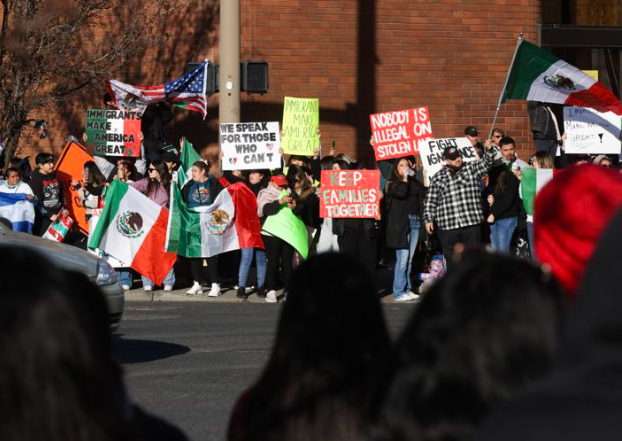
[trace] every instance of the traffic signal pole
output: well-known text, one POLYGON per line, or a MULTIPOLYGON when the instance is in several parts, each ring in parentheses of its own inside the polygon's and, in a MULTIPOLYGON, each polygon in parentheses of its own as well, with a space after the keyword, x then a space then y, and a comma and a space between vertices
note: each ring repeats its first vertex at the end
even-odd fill
POLYGON ((219 82, 220 86, 219 99, 219 117, 220 123, 234 123, 240 121, 240 2, 239 0, 222 0, 220 3, 220 39, 219 43, 220 73, 219 82))

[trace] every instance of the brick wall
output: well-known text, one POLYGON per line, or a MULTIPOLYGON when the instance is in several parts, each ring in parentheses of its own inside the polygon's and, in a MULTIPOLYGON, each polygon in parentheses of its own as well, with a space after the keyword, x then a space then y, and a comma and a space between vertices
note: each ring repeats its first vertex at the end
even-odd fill
MULTIPOLYGON (((270 92, 263 96, 243 96, 242 120, 281 120, 283 96, 320 97, 321 132, 324 151, 335 141, 338 152, 346 152, 362 160, 371 160, 369 114, 418 106, 429 106, 434 136, 439 137, 461 136, 465 126, 473 124, 486 134, 490 128, 501 87, 506 75, 519 31, 523 30, 527 39, 535 42, 537 19, 540 13, 540 0, 240 0, 242 16, 242 59, 265 60, 270 64, 270 92)), ((184 63, 206 56, 218 60, 217 23, 212 23, 207 15, 214 10, 211 3, 203 18, 187 21, 193 28, 176 41, 176 47, 147 54, 123 80, 140 84, 155 84, 180 75, 184 63)), ((217 139, 217 96, 210 100, 213 106, 207 121, 203 122, 197 114, 179 110, 169 132, 174 139, 184 133, 207 154, 213 154, 217 139)), ((25 142, 28 150, 58 148, 66 133, 81 134, 83 122, 78 117, 86 106, 98 104, 95 95, 50 119, 53 143, 25 142)), ((503 105, 496 124, 516 139, 522 156, 531 148, 529 128, 524 103, 515 102, 503 105)))

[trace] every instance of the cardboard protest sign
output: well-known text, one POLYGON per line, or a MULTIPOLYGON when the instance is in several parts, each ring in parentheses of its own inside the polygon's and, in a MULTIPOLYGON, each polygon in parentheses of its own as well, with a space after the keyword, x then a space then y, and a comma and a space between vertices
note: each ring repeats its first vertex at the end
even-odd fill
POLYGON ((341 171, 331 170, 324 170, 321 175, 320 217, 325 218, 379 218, 380 214, 380 172, 376 170, 345 170, 341 171))
POLYGON ((299 98, 285 97, 284 103, 282 148, 284 153, 297 155, 312 156, 315 150, 320 147, 318 127, 319 129, 319 99, 315 98, 299 98))
POLYGON ((82 233, 88 234, 89 229, 85 214, 85 208, 79 205, 79 199, 77 188, 72 187, 72 179, 82 180, 84 164, 89 161, 93 161, 93 157, 88 153, 84 147, 74 141, 69 141, 65 146, 55 167, 56 176, 61 183, 64 194, 65 204, 68 211, 75 224, 82 233))
POLYGON ((86 116, 86 133, 87 137, 86 146, 87 150, 92 154, 98 156, 106 156, 139 157, 141 141, 139 137, 141 130, 141 113, 133 111, 125 110, 89 109, 86 116))
POLYGON ((430 178, 438 172, 444 166, 445 162, 443 158, 443 152, 446 147, 452 146, 458 148, 462 156, 463 162, 471 162, 478 159, 476 152, 470 141, 466 138, 447 138, 443 139, 435 139, 423 141, 419 144, 420 154, 423 165, 427 172, 428 178, 430 178))
POLYGON ((223 154, 222 161, 223 170, 275 169, 281 167, 279 122, 258 122, 254 123, 220 123, 221 149, 223 154))
POLYGON ((376 160, 383 160, 402 157, 417 154, 419 153, 418 146, 419 140, 432 139, 432 131, 428 108, 422 107, 420 108, 375 114, 370 115, 371 128, 374 139, 374 148, 376 160))
POLYGON ((618 115, 612 112, 603 113, 589 108, 579 107, 564 107, 564 127, 567 135, 567 139, 564 144, 565 154, 620 154, 622 146, 620 138, 622 125, 622 118, 618 115))

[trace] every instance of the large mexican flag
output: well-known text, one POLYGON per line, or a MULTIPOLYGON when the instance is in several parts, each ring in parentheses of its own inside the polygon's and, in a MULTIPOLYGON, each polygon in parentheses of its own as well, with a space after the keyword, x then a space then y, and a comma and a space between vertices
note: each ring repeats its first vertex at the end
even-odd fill
POLYGON ((166 241, 166 248, 169 252, 191 258, 208 257, 242 248, 264 248, 261 236, 261 227, 257 212, 257 201, 253 192, 244 183, 237 183, 224 188, 211 205, 191 208, 183 201, 181 189, 191 178, 191 167, 194 162, 202 160, 191 144, 184 139, 180 158, 181 164, 177 172, 177 184, 171 186, 170 211, 166 241))
POLYGON ((155 203, 138 191, 120 180, 115 180, 108 188, 105 199, 105 205, 99 221, 90 236, 88 245, 90 249, 100 249, 106 253, 127 264, 132 268, 158 285, 162 284, 164 279, 176 261, 177 255, 165 252, 165 244, 168 214, 168 210, 155 203))
POLYGON ((546 169, 524 168, 522 169, 521 186, 521 193, 525 210, 528 215, 534 215, 534 207, 536 195, 546 184, 552 180, 555 174, 559 172, 559 170, 551 169, 546 169))
POLYGON ((509 75, 507 87, 504 92, 502 101, 506 102, 510 99, 524 100, 563 104, 570 106, 589 107, 601 112, 611 111, 622 116, 622 105, 615 95, 602 84, 580 70, 537 46, 526 41, 522 41, 519 47, 509 75))

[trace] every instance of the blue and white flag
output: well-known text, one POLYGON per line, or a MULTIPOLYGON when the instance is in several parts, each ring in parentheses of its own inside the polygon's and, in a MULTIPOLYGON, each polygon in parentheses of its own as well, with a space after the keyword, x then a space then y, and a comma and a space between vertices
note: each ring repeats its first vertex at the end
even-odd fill
POLYGON ((13 227, 13 231, 31 234, 34 225, 35 215, 34 206, 32 202, 27 199, 27 193, 21 193, 12 194, 6 193, 0 193, 0 217, 5 218, 11 222, 13 227))

